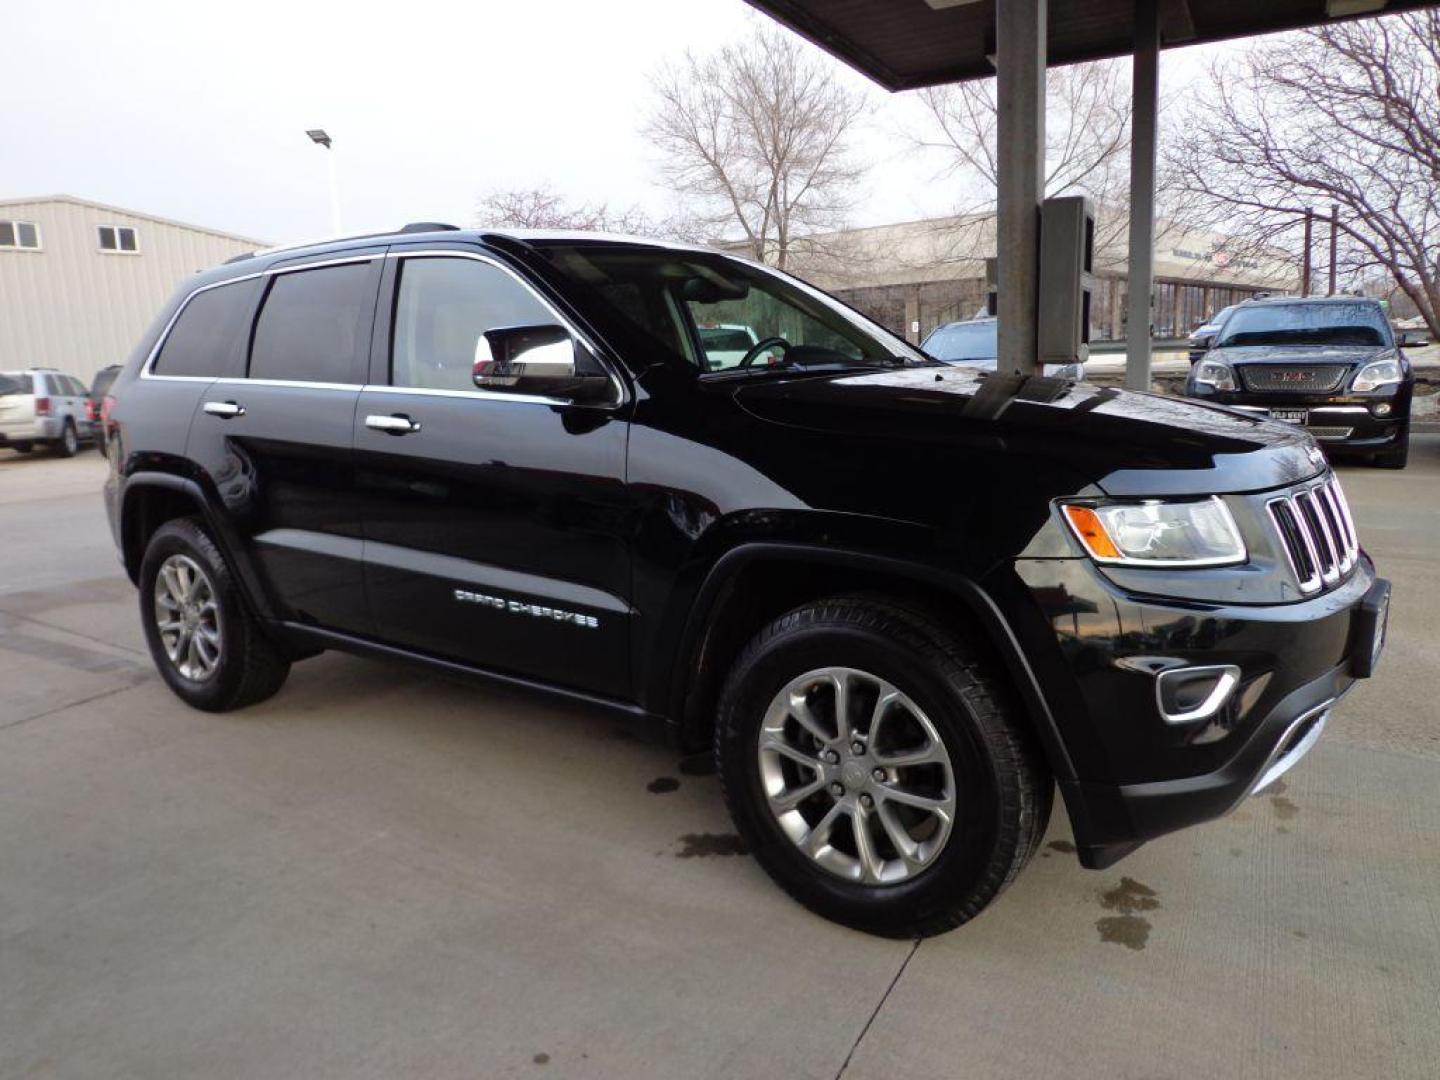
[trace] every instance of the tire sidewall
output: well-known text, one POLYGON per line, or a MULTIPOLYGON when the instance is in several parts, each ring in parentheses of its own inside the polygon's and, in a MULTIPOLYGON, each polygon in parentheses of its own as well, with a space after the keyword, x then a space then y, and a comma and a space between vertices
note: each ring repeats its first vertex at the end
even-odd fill
POLYGON ((201 709, 214 710, 223 708, 243 676, 243 659, 240 655, 245 631, 240 599, 225 566, 212 542, 194 522, 183 520, 166 523, 152 537, 142 562, 139 580, 139 603, 143 629, 157 670, 173 691, 186 702, 201 709), (209 579, 218 609, 218 620, 221 630, 221 656, 216 671, 207 680, 197 681, 184 677, 170 660, 161 641, 155 617, 154 587, 161 565, 174 554, 186 555, 197 563, 209 579))
POLYGON ((999 836, 998 774, 975 717, 956 684, 942 668, 923 662, 897 642, 864 628, 827 624, 801 624, 780 632, 738 668, 722 703, 717 750, 732 814, 758 861, 790 891, 825 916, 846 924, 884 933, 893 925, 928 919, 977 889, 994 863, 999 836), (906 693, 933 722, 949 754, 957 791, 956 817, 944 848, 933 863, 911 878, 893 885, 874 886, 845 881, 814 863, 784 834, 769 808, 760 782, 756 752, 757 731, 772 700, 789 681, 809 671, 830 666, 853 667, 888 680, 906 693))
POLYGON ((78 434, 72 421, 67 419, 64 424, 60 438, 55 443, 56 452, 63 457, 73 457, 78 450, 78 434))

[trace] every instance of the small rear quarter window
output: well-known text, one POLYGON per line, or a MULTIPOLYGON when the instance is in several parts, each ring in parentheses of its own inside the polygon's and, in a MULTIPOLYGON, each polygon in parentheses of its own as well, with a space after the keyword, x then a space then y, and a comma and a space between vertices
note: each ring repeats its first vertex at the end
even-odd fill
POLYGON ((245 349, 259 283, 257 278, 211 287, 195 294, 185 305, 166 338, 151 371, 159 375, 211 377, 242 375, 245 349))

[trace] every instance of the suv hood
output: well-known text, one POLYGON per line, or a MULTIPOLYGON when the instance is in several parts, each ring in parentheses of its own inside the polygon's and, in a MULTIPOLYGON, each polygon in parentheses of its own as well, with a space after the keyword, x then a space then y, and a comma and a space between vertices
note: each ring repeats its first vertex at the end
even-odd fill
POLYGON ((1038 459, 1076 471, 1110 495, 1128 497, 1255 491, 1296 483, 1322 471, 1325 460, 1311 436, 1296 427, 1222 407, 1056 379, 1015 376, 937 365, 874 373, 767 379, 743 385, 734 392, 739 405, 760 420, 852 438, 921 441, 935 445, 937 469, 948 469, 966 457, 945 451, 964 448, 1038 459))
POLYGON ((1282 345, 1278 346, 1243 346, 1212 349, 1205 358, 1232 364, 1274 364, 1278 365, 1313 364, 1317 365, 1352 364, 1370 361, 1394 350, 1384 346, 1309 346, 1282 345))

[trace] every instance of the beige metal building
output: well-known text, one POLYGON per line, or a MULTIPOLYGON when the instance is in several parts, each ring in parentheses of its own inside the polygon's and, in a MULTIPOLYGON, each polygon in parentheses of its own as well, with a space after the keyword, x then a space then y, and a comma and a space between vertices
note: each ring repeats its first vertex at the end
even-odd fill
MULTIPOLYGON (((974 317, 985 302, 985 258, 995 254, 995 215, 978 214, 961 217, 945 217, 808 236, 795 243, 786 268, 829 291, 916 343, 940 324, 974 317)), ((1154 331, 1157 338, 1180 338, 1223 307, 1261 292, 1295 292, 1299 286, 1299 266, 1290 255, 1220 234, 1201 232, 1163 221, 1156 224, 1154 331)), ((1126 220, 1102 214, 1097 222, 1095 276, 1091 310, 1091 341, 1123 340, 1127 253, 1126 220)))
POLYGON ((189 275, 265 245, 259 241, 64 195, 0 200, 0 369, 51 366, 86 381, 100 368, 124 360, 175 287, 189 275))

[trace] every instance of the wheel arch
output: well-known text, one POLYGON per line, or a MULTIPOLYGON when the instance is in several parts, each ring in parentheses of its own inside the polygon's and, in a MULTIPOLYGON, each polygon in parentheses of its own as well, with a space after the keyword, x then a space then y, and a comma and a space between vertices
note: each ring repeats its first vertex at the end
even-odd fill
POLYGON ((203 520, 211 537, 232 570, 242 598, 251 611, 262 618, 271 618, 272 614, 253 568, 243 554, 243 544, 215 510, 200 484, 193 479, 164 472, 137 472, 126 479, 120 514, 119 534, 123 565, 132 583, 138 584, 141 564, 150 539, 165 522, 178 518, 196 516, 203 520))
POLYGON ((791 543, 754 542, 733 547, 714 563, 698 590, 674 656, 665 712, 678 724, 681 744, 688 752, 709 745, 720 684, 732 659, 760 626, 803 602, 838 593, 874 592, 898 597, 953 621, 959 619, 975 641, 1003 667, 1054 776, 1063 783, 1075 779, 1075 771, 1054 716, 1033 669, 1008 621, 991 596, 970 577, 918 562, 870 552, 791 543))

